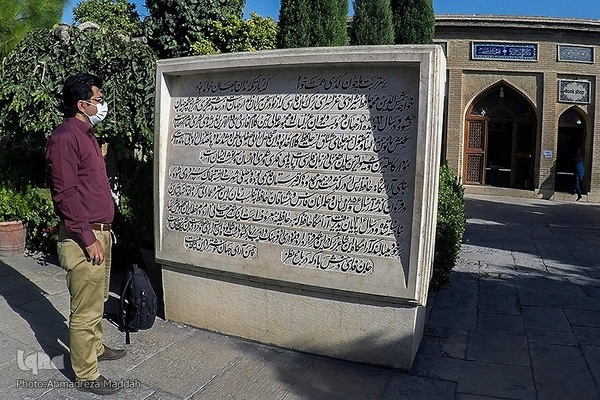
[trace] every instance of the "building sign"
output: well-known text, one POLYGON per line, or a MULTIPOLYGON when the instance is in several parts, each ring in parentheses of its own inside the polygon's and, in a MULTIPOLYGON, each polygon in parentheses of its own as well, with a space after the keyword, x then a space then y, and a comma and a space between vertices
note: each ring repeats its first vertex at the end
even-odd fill
POLYGON ((472 60, 495 60, 518 61, 537 61, 537 57, 538 53, 537 48, 537 44, 531 43, 504 43, 482 42, 472 42, 472 60))
POLYGON ((553 156, 553 151, 551 150, 542 150, 542 157, 545 158, 552 158, 553 156))
POLYGON ((593 47, 580 46, 566 45, 558 45, 558 61, 563 62, 573 62, 590 63, 594 63, 594 51, 593 47))
POLYGON ((560 79, 559 82, 559 102, 567 103, 590 104, 590 92, 591 82, 586 80, 574 80, 560 79))

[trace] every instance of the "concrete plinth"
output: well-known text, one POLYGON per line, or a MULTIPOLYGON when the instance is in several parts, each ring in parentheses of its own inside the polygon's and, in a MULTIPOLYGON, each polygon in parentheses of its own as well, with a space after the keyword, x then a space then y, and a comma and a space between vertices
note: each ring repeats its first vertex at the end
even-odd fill
POLYGON ((409 370, 421 340, 425 311, 424 307, 369 301, 363 302, 338 295, 325 293, 308 293, 303 290, 270 286, 268 284, 216 279, 196 271, 182 270, 166 267, 163 271, 163 281, 165 297, 165 315, 171 320, 280 347, 325 355, 348 360, 409 370))

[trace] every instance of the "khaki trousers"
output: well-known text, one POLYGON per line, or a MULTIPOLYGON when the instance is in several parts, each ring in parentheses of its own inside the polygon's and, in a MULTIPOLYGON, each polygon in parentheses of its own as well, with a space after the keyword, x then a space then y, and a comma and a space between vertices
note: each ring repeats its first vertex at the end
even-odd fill
POLYGON ((103 246, 105 253, 105 260, 103 264, 94 265, 87 259, 85 251, 76 240, 74 235, 66 230, 63 224, 60 224, 57 248, 60 266, 66 270, 66 281, 70 296, 69 341, 71 363, 76 379, 80 381, 97 379, 99 375, 97 357, 105 351, 102 343, 103 331, 101 323, 104 311, 104 304, 108 297, 110 277, 112 239, 110 231, 94 231, 95 236, 103 246))

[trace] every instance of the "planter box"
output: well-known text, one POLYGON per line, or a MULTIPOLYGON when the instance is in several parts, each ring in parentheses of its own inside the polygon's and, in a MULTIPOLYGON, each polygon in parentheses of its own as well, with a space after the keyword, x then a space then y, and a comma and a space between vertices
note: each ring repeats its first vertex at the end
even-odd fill
POLYGON ((8 222, 0 222, 0 257, 5 257, 22 255, 25 249, 26 235, 26 223, 22 221, 10 221, 8 222))

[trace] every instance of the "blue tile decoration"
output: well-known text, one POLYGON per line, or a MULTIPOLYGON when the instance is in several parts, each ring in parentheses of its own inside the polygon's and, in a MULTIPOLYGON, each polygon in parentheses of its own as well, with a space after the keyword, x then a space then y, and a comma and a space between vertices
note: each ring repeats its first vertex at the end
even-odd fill
POLYGON ((581 46, 565 45, 558 45, 558 61, 565 62, 575 62, 590 63, 594 63, 594 48, 592 47, 581 46))
POLYGON ((565 103, 590 104, 590 95, 591 81, 583 80, 579 80, 559 79, 559 101, 565 103))
POLYGON ((537 61, 538 55, 538 46, 534 43, 504 43, 482 42, 472 42, 472 60, 495 60, 518 61, 537 61))

